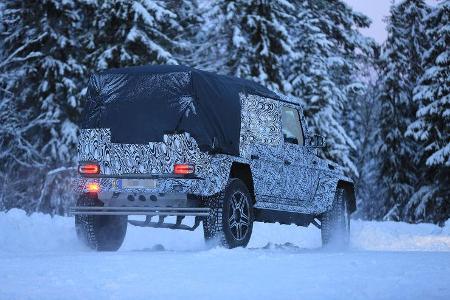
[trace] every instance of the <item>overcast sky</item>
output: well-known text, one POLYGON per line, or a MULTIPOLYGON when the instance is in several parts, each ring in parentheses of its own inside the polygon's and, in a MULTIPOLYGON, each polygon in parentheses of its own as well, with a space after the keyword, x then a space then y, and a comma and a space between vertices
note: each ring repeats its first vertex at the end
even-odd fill
MULTIPOLYGON (((385 40, 387 35, 386 30, 386 25, 383 21, 384 18, 389 15, 389 10, 392 0, 343 0, 355 9, 356 11, 361 12, 370 17, 372 21, 370 28, 361 30, 364 34, 374 38, 377 42, 381 43, 385 40)), ((426 2, 430 4, 436 3, 436 0, 427 0, 426 2)), ((398 3, 399 0, 394 1, 398 3)))

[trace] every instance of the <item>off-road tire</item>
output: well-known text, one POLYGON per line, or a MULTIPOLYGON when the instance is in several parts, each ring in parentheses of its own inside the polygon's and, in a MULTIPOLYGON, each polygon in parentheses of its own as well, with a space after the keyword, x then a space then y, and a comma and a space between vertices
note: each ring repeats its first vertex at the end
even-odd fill
POLYGON ((211 214, 203 220, 204 237, 207 243, 211 245, 219 245, 227 248, 246 247, 250 239, 252 232, 254 217, 252 198, 245 184, 240 179, 232 178, 227 184, 226 188, 220 193, 206 199, 206 206, 211 208, 211 214), (241 225, 241 233, 245 230, 245 234, 241 234, 239 238, 236 226, 230 227, 230 221, 233 224, 238 224, 229 220, 233 219, 236 223, 236 218, 239 218, 239 224, 241 224, 241 217, 243 221, 246 218, 242 216, 246 214, 239 214, 239 217, 235 217, 237 213, 232 213, 230 206, 232 206, 233 197, 239 197, 246 202, 242 202, 246 207, 242 206, 242 210, 248 213, 248 226, 241 225))
POLYGON ((322 247, 330 247, 343 249, 348 247, 350 235, 350 215, 348 209, 348 202, 349 198, 348 191, 339 187, 336 191, 332 208, 321 216, 321 227, 322 247))
MULTIPOLYGON (((93 215, 75 215, 75 225, 77 236, 85 245, 94 250, 101 251, 117 251, 121 246, 124 240, 126 233, 128 216, 93 215)), ((82 195, 77 202, 77 206, 98 206, 99 201, 86 195, 82 195)))

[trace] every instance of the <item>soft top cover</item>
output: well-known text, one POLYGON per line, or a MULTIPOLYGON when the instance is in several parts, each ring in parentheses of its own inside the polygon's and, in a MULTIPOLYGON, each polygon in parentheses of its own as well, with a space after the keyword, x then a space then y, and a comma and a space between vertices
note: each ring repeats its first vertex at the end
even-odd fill
POLYGON ((106 70, 91 76, 89 83, 83 114, 81 127, 85 129, 90 128, 111 128, 111 141, 115 143, 138 144, 143 144, 162 141, 164 134, 187 132, 194 138, 202 151, 209 151, 234 155, 239 155, 239 144, 241 121, 241 106, 239 93, 258 95, 275 99, 279 99, 278 95, 264 87, 251 81, 207 72, 184 66, 170 65, 148 65, 136 67, 106 70))

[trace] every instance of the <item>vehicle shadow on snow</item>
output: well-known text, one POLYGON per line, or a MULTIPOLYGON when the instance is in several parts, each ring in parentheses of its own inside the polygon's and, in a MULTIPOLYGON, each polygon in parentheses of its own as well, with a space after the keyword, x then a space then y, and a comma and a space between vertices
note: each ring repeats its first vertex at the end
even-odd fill
POLYGON ((290 242, 282 243, 274 243, 268 242, 265 246, 261 247, 249 247, 248 250, 255 251, 268 251, 292 253, 304 254, 309 253, 307 254, 316 253, 335 253, 350 252, 353 250, 350 248, 345 248, 345 249, 337 247, 330 246, 324 247, 302 247, 290 242))
POLYGON ((259 251, 264 250, 278 251, 297 252, 315 252, 319 250, 321 250, 321 248, 313 248, 301 247, 295 244, 290 242, 282 243, 276 243, 268 242, 267 244, 261 247, 250 247, 247 249, 253 251, 257 250, 259 251))
POLYGON ((129 251, 136 252, 156 252, 171 251, 175 251, 173 250, 169 250, 165 248, 162 244, 156 244, 149 248, 148 247, 140 249, 133 249, 129 251))
POLYGON ((325 248, 319 247, 311 248, 305 247, 301 247, 295 244, 289 242, 283 243, 273 243, 269 242, 265 245, 260 247, 255 247, 239 248, 229 249, 218 246, 213 246, 205 244, 204 247, 198 248, 186 249, 180 250, 170 249, 161 244, 156 244, 151 247, 147 247, 139 249, 131 249, 127 251, 134 252, 172 252, 183 253, 206 252, 222 252, 226 253, 241 252, 277 252, 293 254, 300 254, 323 253, 328 253, 347 252, 352 250, 350 249, 340 249, 329 247, 325 248))

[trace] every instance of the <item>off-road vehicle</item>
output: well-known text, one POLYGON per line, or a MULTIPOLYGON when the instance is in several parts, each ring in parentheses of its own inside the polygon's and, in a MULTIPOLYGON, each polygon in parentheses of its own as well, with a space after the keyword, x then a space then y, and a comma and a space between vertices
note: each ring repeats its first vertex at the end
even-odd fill
POLYGON ((205 238, 230 248, 248 245, 254 221, 307 226, 312 223, 321 229, 323 244, 335 243, 346 246, 349 238, 349 216, 355 209, 353 183, 336 164, 317 157, 315 148, 323 145, 323 137, 309 135, 300 104, 295 100, 275 93, 251 81, 215 74, 183 66, 143 66, 103 71, 90 77, 79 139, 79 176, 75 181, 75 189, 79 196, 77 205, 71 209, 75 217, 77 235, 90 247, 97 250, 115 251, 120 247, 126 234, 127 224, 148 227, 194 230, 202 223, 205 238), (185 216, 196 216, 193 227, 182 223, 185 216), (145 220, 127 220, 130 215, 145 215, 145 220), (167 223, 167 216, 175 216, 173 222, 167 223))

